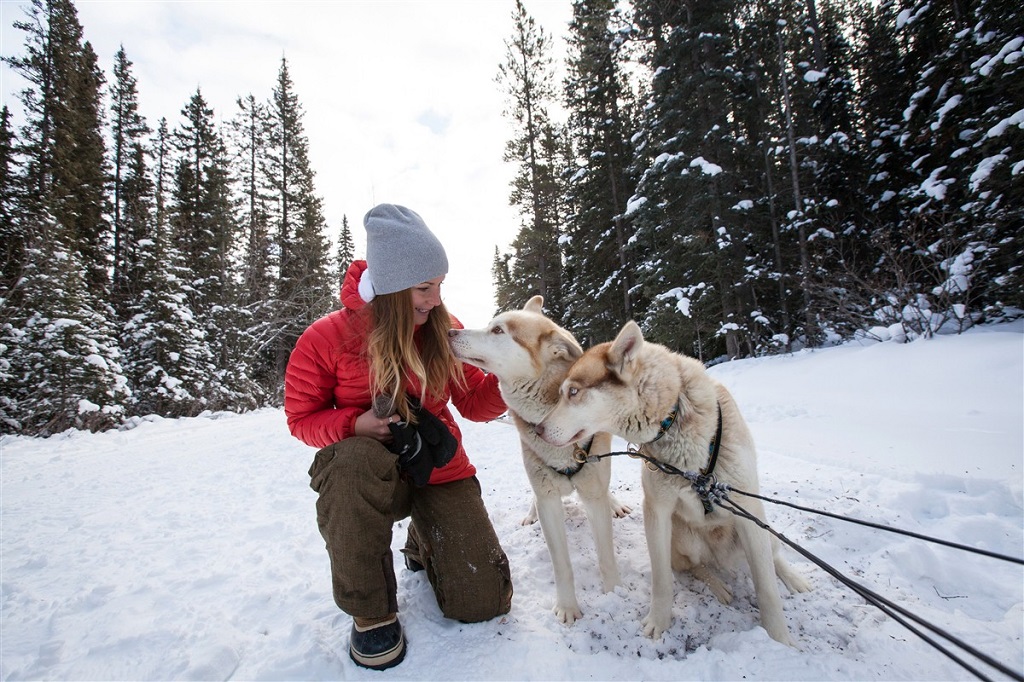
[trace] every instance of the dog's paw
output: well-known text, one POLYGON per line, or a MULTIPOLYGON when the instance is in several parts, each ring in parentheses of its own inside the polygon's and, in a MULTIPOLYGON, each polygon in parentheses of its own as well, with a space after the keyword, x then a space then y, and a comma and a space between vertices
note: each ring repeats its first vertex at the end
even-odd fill
POLYGON ((778 561, 776 564, 776 572, 778 576, 786 586, 790 593, 800 593, 809 591, 813 588, 806 578, 789 565, 784 563, 780 566, 778 561))
POLYGON ((532 525, 538 521, 538 514, 537 509, 536 498, 533 498, 530 509, 526 517, 525 516, 521 522, 521 525, 524 526, 532 525))
POLYGON ((582 618, 582 612, 577 605, 568 606, 556 605, 553 610, 557 618, 565 625, 572 625, 577 620, 582 618))
POLYGON ((609 503, 613 514, 615 518, 622 518, 628 515, 632 512, 632 508, 620 502, 613 496, 609 493, 609 503))
POLYGON ((642 626, 644 635, 655 640, 660 639, 662 635, 669 627, 671 623, 671 617, 660 614, 655 614, 652 610, 642 621, 642 626))
POLYGON ((729 588, 711 569, 704 565, 699 565, 690 570, 692 575, 706 584, 711 591, 720 603, 727 605, 731 603, 733 595, 729 588))

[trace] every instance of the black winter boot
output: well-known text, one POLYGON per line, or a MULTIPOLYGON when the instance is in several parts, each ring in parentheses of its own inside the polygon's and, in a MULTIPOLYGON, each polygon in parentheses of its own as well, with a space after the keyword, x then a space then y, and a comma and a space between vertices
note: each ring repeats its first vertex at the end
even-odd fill
POLYGON ((350 638, 350 657, 357 665, 376 670, 383 670, 401 663, 406 652, 406 645, 402 627, 395 614, 382 622, 364 627, 360 626, 354 618, 350 638))

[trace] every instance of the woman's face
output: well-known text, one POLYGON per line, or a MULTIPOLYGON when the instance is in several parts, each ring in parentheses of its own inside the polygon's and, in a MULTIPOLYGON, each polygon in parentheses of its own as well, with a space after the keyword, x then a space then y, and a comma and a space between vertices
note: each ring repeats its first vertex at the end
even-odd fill
POLYGON ((443 276, 415 285, 411 288, 415 325, 423 325, 427 320, 430 311, 441 303, 441 298, 440 289, 445 277, 443 276))

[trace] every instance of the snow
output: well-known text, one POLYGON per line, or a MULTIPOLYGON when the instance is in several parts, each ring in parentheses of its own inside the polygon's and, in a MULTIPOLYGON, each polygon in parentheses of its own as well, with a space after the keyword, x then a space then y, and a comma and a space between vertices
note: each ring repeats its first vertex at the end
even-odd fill
POLYGON ((706 160, 702 156, 696 158, 690 162, 689 167, 692 168, 696 167, 701 169, 702 174, 714 176, 723 172, 722 167, 706 160))
MULTIPOLYGON (((785 555, 815 586, 809 593, 782 596, 797 649, 776 643, 760 628, 750 580, 745 571, 727 580, 736 597, 725 606, 687 574, 676 577, 672 628, 657 642, 640 633, 650 588, 637 460, 614 459, 612 492, 635 511, 613 524, 623 584, 610 594, 601 593, 589 525, 577 500, 566 501, 567 527, 583 619, 568 628, 554 618, 552 569, 538 525, 520 526, 532 499, 512 425, 461 422, 496 530, 510 559, 516 593, 508 616, 473 625, 443 619, 423 573, 410 573, 396 560, 399 604, 410 647, 406 661, 384 675, 355 667, 346 655, 350 620, 332 604, 328 558, 315 525, 315 498, 306 473, 314 451, 289 436, 281 410, 267 409, 241 415, 216 413, 186 420, 137 419, 130 430, 0 439, 2 587, 1 677, 5 680, 327 680, 637 680, 861 680, 962 680, 973 676, 791 550, 785 555)), ((758 442, 762 494, 1016 557, 1024 555, 1021 466, 1024 455, 1024 324, 1020 322, 904 344, 863 341, 789 355, 719 364, 708 370, 732 390, 758 442)), ((1018 672, 1023 669, 1024 568, 1012 563, 775 505, 766 505, 770 525, 852 578, 935 624, 1018 672)), ((995 680, 1008 678, 961 654, 995 680)), ((405 542, 405 522, 394 533, 395 549, 405 542)))
POLYGON ((1024 129, 1024 109, 1021 109, 1010 116, 1002 120, 986 132, 986 136, 991 138, 1000 136, 1004 134, 1007 128, 1014 126, 1024 129))

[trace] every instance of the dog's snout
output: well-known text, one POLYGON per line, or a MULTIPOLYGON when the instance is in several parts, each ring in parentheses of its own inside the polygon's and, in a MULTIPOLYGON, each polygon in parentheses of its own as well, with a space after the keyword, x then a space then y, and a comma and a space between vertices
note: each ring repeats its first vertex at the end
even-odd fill
POLYGON ((535 425, 534 430, 535 433, 539 436, 543 438, 544 432, 544 427, 542 423, 538 423, 540 424, 535 425))
POLYGON ((448 332, 448 336, 450 337, 454 337, 458 335, 460 331, 459 329, 449 329, 448 332))

